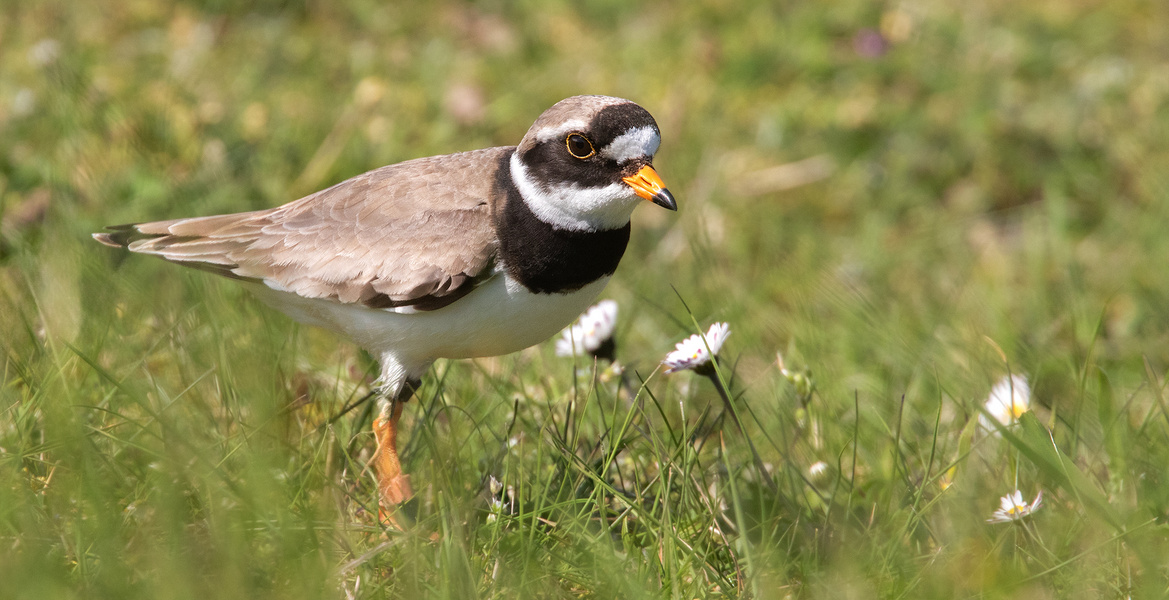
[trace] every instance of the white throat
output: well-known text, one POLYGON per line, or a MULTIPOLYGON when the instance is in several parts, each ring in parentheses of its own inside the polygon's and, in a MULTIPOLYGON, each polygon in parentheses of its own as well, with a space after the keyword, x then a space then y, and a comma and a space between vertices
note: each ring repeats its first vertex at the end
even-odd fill
POLYGON ((539 219, 560 229, 578 231, 592 231, 617 229, 623 227, 629 222, 632 213, 641 200, 629 185, 619 182, 599 188, 568 184, 542 185, 533 179, 517 153, 511 155, 510 168, 512 179, 524 201, 539 219))

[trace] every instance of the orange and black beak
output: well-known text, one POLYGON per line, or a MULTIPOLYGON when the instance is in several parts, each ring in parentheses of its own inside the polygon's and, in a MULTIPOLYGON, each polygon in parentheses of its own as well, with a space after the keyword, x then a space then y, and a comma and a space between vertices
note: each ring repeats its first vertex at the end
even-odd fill
POLYGON ((637 195, 658 205, 673 211, 677 211, 677 204, 673 196, 665 187, 664 183, 653 168, 649 165, 645 165, 634 175, 623 178, 624 182, 631 186, 637 195))

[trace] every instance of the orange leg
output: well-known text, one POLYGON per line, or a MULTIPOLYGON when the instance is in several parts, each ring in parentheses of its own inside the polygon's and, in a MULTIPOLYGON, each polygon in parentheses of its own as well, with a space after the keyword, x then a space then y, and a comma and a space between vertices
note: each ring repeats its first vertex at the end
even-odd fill
POLYGON ((395 517, 398 506, 413 495, 408 476, 402 470, 396 446, 397 426, 403 406, 403 401, 394 400, 389 402, 387 408, 374 421, 373 427, 377 443, 374 459, 379 491, 379 522, 402 529, 400 522, 395 517))

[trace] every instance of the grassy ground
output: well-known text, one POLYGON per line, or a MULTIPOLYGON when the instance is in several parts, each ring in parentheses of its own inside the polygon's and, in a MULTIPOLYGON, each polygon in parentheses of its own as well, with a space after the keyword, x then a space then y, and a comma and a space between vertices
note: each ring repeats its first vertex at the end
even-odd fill
POLYGON ((1169 276, 1169 197, 1169 8, 1156 1, 858 2, 541 3, 537 5, 281 2, 33 1, 0 9, 0 350, 0 598, 637 598, 1162 597, 1169 589, 1169 398, 1169 276), (382 532, 372 514, 369 412, 329 418, 365 390, 370 361, 345 342, 272 313, 228 282, 143 257, 119 257, 87 236, 108 224, 271 207, 376 166, 418 156, 515 143, 544 107, 578 92, 635 98, 658 118, 665 140, 656 165, 682 206, 678 214, 639 208, 631 249, 605 295, 620 302, 619 352, 633 395, 583 362, 555 357, 551 343, 502 359, 439 363, 407 412, 405 461, 418 491, 408 532, 382 532), (710 380, 654 370, 675 341, 718 319, 734 330, 720 363, 747 431, 732 426, 710 380), (1029 377, 1032 410, 1005 434, 979 433, 977 423, 991 386, 1009 372, 1029 377), (1032 517, 1016 523, 987 524, 1001 497, 1017 488, 1044 501, 1032 517), (814 393, 780 373, 777 351, 790 371, 813 374, 814 393))

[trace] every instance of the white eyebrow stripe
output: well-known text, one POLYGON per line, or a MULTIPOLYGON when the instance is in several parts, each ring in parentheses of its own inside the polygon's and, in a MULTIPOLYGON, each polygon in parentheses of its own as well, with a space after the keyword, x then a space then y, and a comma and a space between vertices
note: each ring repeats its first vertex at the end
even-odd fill
POLYGON ((619 163, 623 163, 631 159, 646 156, 652 157, 660 145, 660 135, 655 126, 644 126, 627 131, 601 150, 600 154, 619 163))
POLYGON ((538 141, 543 142, 564 137, 568 134, 574 132, 584 132, 588 127, 589 123, 578 119, 573 119, 563 123, 558 127, 540 132, 537 136, 538 141))

